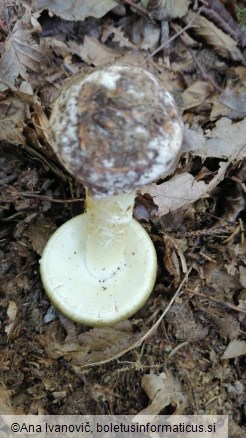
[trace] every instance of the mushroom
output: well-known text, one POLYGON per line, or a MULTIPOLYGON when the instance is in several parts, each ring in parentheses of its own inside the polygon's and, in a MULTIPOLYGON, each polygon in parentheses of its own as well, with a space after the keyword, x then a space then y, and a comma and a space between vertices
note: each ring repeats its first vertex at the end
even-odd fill
POLYGON ((57 230, 47 243, 40 262, 42 282, 49 298, 60 311, 72 320, 92 326, 112 325, 131 316, 143 306, 153 289, 156 277, 157 265, 156 253, 152 242, 144 228, 132 217, 136 190, 139 186, 147 184, 166 174, 181 147, 182 137, 182 122, 178 115, 173 98, 160 84, 157 78, 142 68, 123 65, 114 65, 93 72, 86 76, 79 75, 69 80, 55 102, 50 119, 50 137, 52 146, 60 161, 69 172, 86 187, 86 212, 68 221, 57 230))

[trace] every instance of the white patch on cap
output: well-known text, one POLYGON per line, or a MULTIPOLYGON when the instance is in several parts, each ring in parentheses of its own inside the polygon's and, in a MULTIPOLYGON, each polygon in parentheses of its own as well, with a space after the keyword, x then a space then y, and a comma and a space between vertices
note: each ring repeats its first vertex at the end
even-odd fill
POLYGON ((82 83, 91 82, 97 83, 97 85, 101 84, 100 85, 111 90, 115 90, 116 88, 117 82, 120 78, 121 76, 119 72, 118 74, 116 69, 108 68, 110 69, 96 71, 86 77, 86 79, 82 83))

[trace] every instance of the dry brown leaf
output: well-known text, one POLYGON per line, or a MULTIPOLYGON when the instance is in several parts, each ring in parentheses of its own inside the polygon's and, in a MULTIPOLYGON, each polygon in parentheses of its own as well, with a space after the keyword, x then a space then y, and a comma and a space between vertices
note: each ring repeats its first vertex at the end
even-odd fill
POLYGON ((20 100, 16 98, 10 98, 6 100, 1 102, 0 103, 0 141, 6 141, 13 144, 24 144, 25 140, 22 134, 22 131, 26 114, 25 113, 25 107, 24 103, 20 100))
POLYGON ((231 341, 227 347, 222 357, 222 359, 229 359, 238 357, 244 355, 246 355, 246 341, 242 340, 235 340, 235 339, 231 341))
POLYGON ((74 21, 79 20, 83 21, 88 17, 93 17, 100 18, 119 4, 113 0, 79 0, 81 1, 73 0, 32 0, 32 9, 36 11, 40 11, 46 9, 51 10, 54 14, 67 20, 72 20, 74 21))
POLYGON ((112 32, 114 36, 113 37, 112 41, 118 44, 120 48, 121 47, 125 47, 129 48, 136 49, 136 47, 129 39, 125 34, 121 26, 117 27, 109 25, 108 27, 107 25, 107 30, 112 32))
POLYGON ((13 301, 9 301, 7 310, 8 322, 10 322, 6 325, 4 330, 7 335, 10 336, 11 332, 12 332, 15 325, 15 321, 18 309, 16 303, 13 301))
POLYGON ((232 113, 230 114, 230 118, 241 118, 246 116, 246 92, 241 92, 239 93, 229 88, 226 88, 222 93, 220 96, 219 101, 223 104, 228 108, 232 110, 232 113))
POLYGON ((208 334, 208 328, 203 326, 200 322, 196 321, 191 310, 190 310, 188 306, 178 303, 174 303, 166 317, 166 320, 170 327, 173 327, 176 339, 180 341, 197 341, 203 339, 205 339, 208 334))
POLYGON ((211 93, 214 90, 209 82, 201 81, 197 80, 184 91, 182 95, 182 109, 185 110, 191 108, 196 107, 204 103, 207 98, 211 93))
POLYGON ((28 237, 30 240, 33 248, 40 256, 48 240, 54 232, 56 230, 56 226, 54 224, 50 219, 45 219, 47 218, 40 217, 37 221, 36 223, 32 224, 24 231, 24 235, 28 237))
POLYGON ((74 54, 76 54, 85 62, 90 65, 92 64, 97 67, 101 67, 106 65, 110 63, 114 63, 116 59, 122 55, 122 49, 115 50, 106 46, 93 37, 86 35, 83 44, 79 45, 74 41, 70 41, 68 44, 69 51, 74 54))
POLYGON ((178 209, 192 203, 197 199, 199 199, 201 195, 206 189, 206 184, 202 181, 197 182, 191 174, 187 173, 176 175, 166 182, 160 185, 154 184, 147 186, 143 186, 141 189, 141 194, 149 193, 153 198, 154 203, 158 206, 158 217, 162 216, 170 212, 178 209))
POLYGON ((246 267, 242 266, 240 266, 239 269, 240 280, 240 284, 244 287, 246 287, 246 267))
POLYGON ((42 57, 41 49, 40 48, 33 38, 30 30, 28 30, 27 25, 28 20, 31 20, 30 10, 27 7, 26 11, 21 20, 17 21, 12 31, 8 36, 5 42, 0 62, 0 91, 4 91, 9 87, 14 87, 16 78, 20 75, 24 80, 28 81, 27 70, 28 69, 36 71, 38 67, 42 57))
MULTIPOLYGON (((186 15, 190 1, 188 0, 160 0, 162 1, 156 2, 158 6, 154 9, 153 9, 148 6, 148 7, 151 11, 153 18, 160 20, 168 20, 176 18, 181 18, 185 15, 186 15)), ((155 4, 154 1, 153 4, 155 4)))
POLYGON ((131 345, 135 340, 140 338, 143 334, 141 333, 134 334, 131 323, 128 321, 124 321, 112 327, 94 328, 72 340, 70 336, 62 344, 55 339, 55 335, 53 334, 47 338, 42 335, 38 335, 36 338, 44 347, 49 357, 55 359, 62 357, 71 362, 74 367, 80 366, 84 367, 93 364, 99 364, 102 362, 112 359, 122 351, 131 345))
POLYGON ((217 173, 211 181, 207 185, 202 181, 197 181, 190 173, 186 172, 185 173, 176 175, 168 181, 158 185, 155 183, 141 187, 140 193, 144 195, 146 193, 152 196, 154 203, 158 206, 157 219, 172 211, 182 208, 186 208, 191 204, 211 192, 223 179, 231 161, 227 162, 219 162, 220 167, 217 173))
MULTIPOLYGON (((233 40, 230 36, 217 27, 210 21, 204 17, 199 14, 195 19, 193 25, 193 29, 196 34, 203 37, 206 41, 209 44, 213 47, 216 53, 223 57, 231 59, 235 61, 244 61, 243 55, 237 46, 237 42, 233 40)), ((184 19, 187 24, 195 17, 195 12, 189 11, 184 18, 184 19)))
POLYGON ((141 385, 143 389, 146 393, 151 402, 149 406, 143 410, 138 413, 136 417, 134 417, 134 421, 138 421, 139 418, 143 415, 158 415, 162 409, 166 407, 171 404, 177 405, 178 414, 182 414, 183 409, 187 405, 187 401, 183 393, 181 384, 177 378, 173 376, 170 372, 162 373, 158 375, 154 374, 147 374, 143 376, 142 380, 141 385))
POLYGON ((206 137, 200 128, 194 129, 189 129, 186 125, 184 129, 184 135, 181 153, 188 152, 203 158, 211 157, 224 158, 231 158, 233 155, 235 159, 243 159, 246 155, 246 139, 245 135, 246 129, 246 118, 236 123, 232 122, 229 118, 224 117, 217 121, 215 128, 212 130, 206 130, 206 137))
POLYGON ((23 414, 23 411, 19 407, 17 408, 13 407, 11 403, 10 398, 11 391, 8 391, 3 383, 0 380, 0 411, 1 415, 19 415, 23 414))
POLYGON ((159 39, 161 34, 159 25, 152 23, 146 22, 145 18, 139 18, 129 25, 127 32, 130 40, 132 41, 135 46, 140 48, 144 50, 150 50, 155 49, 158 45, 159 39))
POLYGON ((231 158, 232 156, 236 159, 241 159, 245 158, 246 154, 246 139, 245 135, 246 129, 246 118, 241 121, 234 123, 228 118, 224 117, 217 121, 215 128, 211 131, 210 130, 206 131, 206 138, 208 139, 206 143, 206 156, 204 153, 203 157, 210 157, 231 158))

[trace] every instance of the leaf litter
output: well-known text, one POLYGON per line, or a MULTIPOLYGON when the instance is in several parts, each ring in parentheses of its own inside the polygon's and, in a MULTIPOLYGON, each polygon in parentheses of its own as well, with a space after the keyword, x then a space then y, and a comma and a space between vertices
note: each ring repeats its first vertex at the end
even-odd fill
POLYGON ((0 245, 1 263, 0 340, 0 363, 3 379, 0 390, 0 405, 3 412, 13 412, 59 414, 158 413, 166 409, 184 413, 232 414, 230 425, 232 438, 244 435, 245 399, 243 388, 245 377, 245 313, 246 309, 245 280, 245 182, 245 106, 246 72, 243 48, 244 39, 235 8, 226 2, 208 2, 208 7, 198 9, 204 2, 154 2, 131 7, 123 1, 86 2, 33 0, 30 7, 17 1, 10 1, 7 15, 4 1, 0 5, 2 13, 1 24, 0 94, 1 184, 2 188, 0 245), (93 69, 116 62, 141 65, 156 75, 174 95, 185 123, 183 146, 175 166, 158 182, 142 188, 136 202, 135 214, 152 238, 158 255, 158 275, 154 291, 147 304, 131 319, 114 327, 90 329, 67 320, 52 308, 40 282, 38 260, 46 241, 55 228, 83 210, 84 189, 69 176, 58 162, 49 145, 47 123, 52 105, 64 80, 76 73, 87 73, 93 69))

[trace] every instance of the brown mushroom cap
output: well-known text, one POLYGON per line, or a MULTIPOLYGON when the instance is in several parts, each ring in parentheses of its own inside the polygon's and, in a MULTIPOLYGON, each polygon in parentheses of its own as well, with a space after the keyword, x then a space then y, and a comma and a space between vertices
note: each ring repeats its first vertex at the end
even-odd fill
POLYGON ((58 157, 65 167, 76 179, 84 184, 92 196, 98 198, 130 192, 140 186, 152 182, 163 175, 169 168, 181 147, 182 137, 182 122, 179 116, 173 99, 169 92, 165 90, 154 76, 142 68, 130 66, 115 65, 96 71, 85 77, 76 76, 63 90, 54 105, 50 120, 50 132, 52 145, 58 157))

